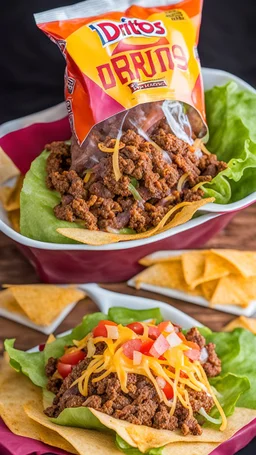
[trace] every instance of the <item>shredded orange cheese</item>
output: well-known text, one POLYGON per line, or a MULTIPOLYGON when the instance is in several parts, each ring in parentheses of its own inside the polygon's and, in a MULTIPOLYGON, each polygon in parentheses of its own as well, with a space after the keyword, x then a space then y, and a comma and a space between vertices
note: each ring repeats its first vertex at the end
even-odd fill
POLYGON ((177 185, 177 191, 181 192, 186 181, 188 177, 188 173, 184 173, 180 178, 177 185))
POLYGON ((211 153, 209 152, 204 144, 201 139, 197 138, 194 142, 193 146, 195 150, 198 148, 200 148, 202 151, 203 152, 208 155, 211 155, 211 153))
POLYGON ((113 153, 112 162, 113 160, 113 169, 116 181, 118 181, 121 177, 122 175, 120 171, 119 164, 119 156, 120 140, 119 138, 115 139, 115 143, 114 148, 111 148, 106 146, 102 143, 99 143, 98 146, 99 150, 105 153, 113 153))
POLYGON ((183 354, 190 349, 183 340, 178 346, 169 348, 163 355, 164 359, 160 359, 143 354, 141 363, 138 365, 134 365, 132 360, 125 356, 122 346, 125 343, 133 339, 140 339, 142 342, 148 340, 148 328, 153 325, 149 323, 140 323, 144 326, 144 331, 143 335, 138 335, 130 329, 121 325, 117 325, 119 336, 117 340, 113 340, 106 337, 94 337, 90 334, 80 341, 74 341, 75 346, 79 349, 88 348, 89 343, 91 352, 93 352, 92 345, 104 341, 107 346, 104 352, 99 355, 92 355, 90 364, 87 369, 83 371, 80 377, 73 382, 72 386, 78 384, 79 392, 84 396, 88 396, 88 385, 91 375, 95 373, 99 375, 91 380, 94 383, 98 382, 113 372, 117 374, 123 392, 128 394, 127 381, 127 377, 129 373, 134 373, 145 376, 152 382, 160 399, 170 408, 170 414, 174 415, 178 399, 189 412, 189 416, 193 416, 193 411, 190 403, 188 391, 186 387, 196 391, 205 391, 211 396, 221 416, 222 420, 221 430, 225 430, 227 423, 226 417, 208 381, 208 379, 199 361, 195 361, 191 362, 188 357, 183 354), (173 399, 169 401, 155 378, 160 377, 172 386, 173 390, 173 399))

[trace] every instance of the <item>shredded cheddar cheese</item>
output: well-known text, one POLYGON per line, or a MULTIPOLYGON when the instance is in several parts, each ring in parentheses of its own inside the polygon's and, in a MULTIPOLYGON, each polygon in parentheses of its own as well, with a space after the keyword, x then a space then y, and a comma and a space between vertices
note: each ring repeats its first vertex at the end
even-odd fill
MULTIPOLYGON (((170 415, 174 415, 178 400, 188 411, 191 418, 193 415, 193 411, 190 401, 188 388, 197 391, 203 391, 209 394, 212 398, 221 416, 222 422, 220 430, 225 430, 227 423, 227 419, 209 383, 205 372, 202 366, 198 360, 191 361, 185 354, 191 349, 186 343, 186 339, 182 339, 180 344, 170 348, 159 358, 142 353, 141 362, 135 365, 132 359, 127 357, 124 352, 123 345, 131 340, 152 341, 148 336, 149 328, 154 324, 142 322, 144 330, 143 334, 139 335, 129 328, 121 325, 117 326, 119 335, 118 339, 112 339, 102 336, 93 337, 92 333, 88 335, 83 339, 79 341, 74 340, 75 348, 90 350, 91 361, 87 369, 83 371, 80 377, 73 382, 72 386, 77 384, 80 393, 84 396, 88 396, 88 386, 90 378, 94 374, 98 375, 92 379, 92 383, 96 383, 113 373, 117 374, 123 392, 128 393, 127 381, 129 372, 145 376, 151 381, 155 388, 160 400, 164 402, 170 409, 170 415), (169 400, 160 386, 157 378, 161 378, 173 388, 173 398, 169 400), (106 343, 106 348, 103 353, 97 355, 95 345, 100 342, 106 343)), ((169 333, 163 332, 167 337, 169 333)))

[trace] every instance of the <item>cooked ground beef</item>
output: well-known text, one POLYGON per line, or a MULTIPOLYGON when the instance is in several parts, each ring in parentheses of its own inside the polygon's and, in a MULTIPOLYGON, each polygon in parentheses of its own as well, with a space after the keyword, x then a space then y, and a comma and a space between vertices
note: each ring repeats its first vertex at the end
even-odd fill
POLYGON ((117 182, 113 170, 112 153, 104 153, 100 151, 101 144, 110 149, 114 149, 115 139, 110 136, 118 133, 114 129, 115 123, 111 124, 109 130, 103 127, 100 131, 95 131, 88 144, 91 167, 87 171, 85 166, 76 166, 76 170, 70 168, 71 164, 71 154, 78 154, 77 146, 73 140, 71 146, 63 142, 54 142, 45 146, 50 153, 47 162, 47 174, 46 183, 48 188, 56 190, 61 194, 61 203, 54 208, 55 217, 71 222, 83 219, 85 228, 92 230, 103 230, 129 228, 139 232, 143 232, 157 225, 170 208, 180 202, 200 200, 204 194, 202 190, 192 191, 193 187, 200 182, 208 182, 227 166, 224 162, 218 161, 216 155, 200 155, 187 143, 173 135, 165 119, 160 117, 160 121, 150 127, 150 140, 146 140, 132 128, 130 121, 125 122, 127 129, 121 137, 119 149, 119 166, 122 176, 117 182), (136 201, 129 188, 130 183, 135 183, 137 189, 143 201, 136 201), (188 174, 182 188, 177 189, 178 182, 183 174, 188 174), (93 154, 95 158, 94 163, 92 158, 93 154))
MULTIPOLYGON (((128 374, 127 386, 128 393, 123 392, 116 373, 112 373, 105 378, 95 383, 91 381, 98 376, 94 373, 90 378, 88 388, 88 396, 84 397, 80 393, 77 385, 72 386, 73 382, 87 369, 92 359, 86 358, 73 367, 72 371, 64 380, 54 377, 57 365, 56 359, 50 358, 46 367, 46 373, 49 378, 47 388, 56 395, 52 405, 44 411, 50 417, 56 417, 66 408, 84 406, 93 408, 119 419, 127 421, 134 424, 145 425, 159 429, 175 430, 179 427, 184 435, 190 433, 198 436, 202 433, 202 429, 195 417, 189 416, 189 411, 178 401, 174 415, 170 416, 169 408, 165 403, 161 402, 154 386, 151 381, 144 376, 132 373, 128 374)), ((187 339, 198 343, 201 348, 206 348, 208 352, 208 360, 203 366, 208 377, 216 375, 221 371, 221 364, 215 352, 213 343, 206 345, 204 337, 200 335, 197 329, 193 328, 186 334, 187 339)), ((197 392, 187 387, 190 401, 195 416, 202 406, 208 414, 214 405, 213 399, 204 391, 197 392)), ((102 342, 96 345, 96 354, 102 354, 106 347, 106 343, 102 342)))

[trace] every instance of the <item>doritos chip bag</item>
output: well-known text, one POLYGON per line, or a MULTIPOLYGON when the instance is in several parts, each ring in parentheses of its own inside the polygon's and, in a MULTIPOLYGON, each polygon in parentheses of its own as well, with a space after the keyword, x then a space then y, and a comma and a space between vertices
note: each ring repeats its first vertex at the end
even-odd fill
MULTIPOLYGON (((66 59, 65 90, 66 104, 72 132, 71 143, 51 143, 39 158, 38 167, 45 166, 47 175, 46 182, 48 190, 56 190, 59 194, 55 206, 51 196, 50 204, 56 218, 52 223, 55 227, 54 232, 46 238, 41 222, 31 221, 31 229, 27 228, 26 203, 30 215, 38 210, 31 210, 31 199, 26 198, 33 175, 27 175, 23 188, 21 218, 21 232, 26 235, 50 241, 67 241, 63 236, 81 242, 97 245, 116 241, 147 237, 185 222, 193 216, 194 212, 207 202, 201 186, 217 175, 226 165, 208 152, 202 143, 202 139, 207 137, 202 81, 197 50, 202 0, 185 0, 180 2, 157 0, 122 0, 118 2, 112 0, 88 1, 35 15, 37 24, 58 46, 66 59), (69 228, 63 221, 73 223, 69 228)), ((45 186, 45 174, 41 183, 45 186)))

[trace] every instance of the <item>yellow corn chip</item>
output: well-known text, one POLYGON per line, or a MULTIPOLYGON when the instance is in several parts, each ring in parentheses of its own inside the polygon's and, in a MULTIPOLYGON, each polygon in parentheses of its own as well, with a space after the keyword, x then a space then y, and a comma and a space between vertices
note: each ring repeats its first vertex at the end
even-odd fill
POLYGON ((1 367, 1 372, 0 376, 1 380, 0 395, 0 416, 8 427, 14 434, 38 440, 55 447, 57 447, 72 453, 77 453, 70 443, 56 433, 35 422, 28 417, 24 411, 23 407, 28 401, 34 403, 38 410, 43 413, 41 394, 41 389, 35 386, 26 376, 16 372, 9 366, 5 360, 2 360, 1 367))
POLYGON ((222 432, 212 428, 204 428, 201 436, 194 436, 190 434, 184 436, 174 431, 160 430, 142 425, 137 425, 124 421, 113 418, 113 417, 93 409, 91 411, 100 421, 104 425, 113 430, 130 445, 134 447, 138 447, 141 452, 144 453, 153 448, 168 446, 164 449, 164 453, 173 454, 173 451, 167 451, 178 443, 182 442, 187 443, 188 453, 191 454, 189 442, 198 444, 198 447, 210 442, 215 443, 221 443, 233 436, 236 432, 251 421, 256 417, 256 411, 243 408, 240 408, 235 410, 234 414, 228 418, 228 425, 225 431, 222 432))
POLYGON ((16 232, 20 232, 20 209, 16 209, 8 212, 8 217, 11 224, 13 228, 16 232))
POLYGON ((214 248, 213 252, 218 255, 230 262, 240 274, 246 278, 248 277, 256 276, 256 252, 247 251, 243 251, 223 249, 215 250, 214 248))
POLYGON ((91 231, 87 229, 73 228, 58 228, 56 231, 64 236, 82 243, 92 245, 98 246, 106 244, 116 243, 120 241, 136 240, 150 237, 156 234, 167 230, 184 223, 191 219, 195 212, 204 205, 214 201, 214 197, 193 202, 183 202, 170 209, 168 213, 163 218, 156 227, 145 232, 137 234, 118 234, 99 231, 91 231), (171 221, 168 221, 171 217, 171 221))
POLYGON ((17 179, 15 186, 11 188, 5 187, 5 191, 4 198, 2 202, 5 209, 8 212, 16 210, 20 208, 20 194, 22 189, 24 177, 20 175, 17 179))
POLYGON ((201 286, 202 293, 206 300, 210 301, 215 290, 219 280, 213 280, 211 281, 206 281, 202 283, 201 282, 200 288, 201 286))
POLYGON ((30 320, 36 324, 46 326, 50 324, 66 306, 81 299, 85 296, 84 292, 73 287, 68 287, 64 288, 52 285, 43 285, 40 284, 36 285, 11 285, 7 287, 18 304, 30 320))
POLYGON ((193 295, 197 295, 201 292, 198 290, 190 290, 187 284, 184 279, 181 262, 179 261, 174 261, 170 263, 162 263, 156 264, 150 267, 143 271, 135 277, 135 283, 137 288, 139 289, 142 283, 149 284, 156 286, 165 287, 180 290, 184 292, 188 292, 193 295))
POLYGON ((18 175, 19 175, 19 171, 12 161, 8 156, 3 150, 0 146, 0 184, 4 183, 5 182, 9 179, 18 175))
POLYGON ((115 444, 113 435, 105 432, 100 432, 93 430, 57 425, 51 421, 47 416, 40 411, 34 402, 24 405, 24 409, 28 417, 33 421, 52 432, 53 431, 63 438, 74 447, 79 455, 120 455, 120 451, 115 444))
POLYGON ((212 305, 220 304, 233 305, 239 305, 237 306, 247 307, 251 300, 241 287, 238 282, 238 277, 235 275, 229 275, 229 276, 221 278, 218 283, 214 292, 210 300, 212 305))
POLYGON ((185 281, 191 289, 194 289, 200 281, 204 273, 205 265, 205 253, 199 250, 197 251, 193 251, 182 254, 182 260, 181 258, 183 272, 185 281))
POLYGON ((139 263, 140 264, 147 267, 158 263, 172 262, 179 261, 181 260, 181 256, 169 256, 157 257, 150 255, 143 258, 138 261, 139 263))
POLYGON ((248 318, 244 316, 239 316, 241 317, 236 318, 233 320, 223 328, 223 331, 231 331, 236 328, 242 328, 246 329, 250 331, 254 334, 256 335, 256 318, 248 318))
POLYGON ((2 308, 8 311, 20 314, 24 316, 25 316, 25 314, 15 299, 13 295, 10 290, 11 289, 6 289, 2 291, 0 291, 0 308, 2 308))

